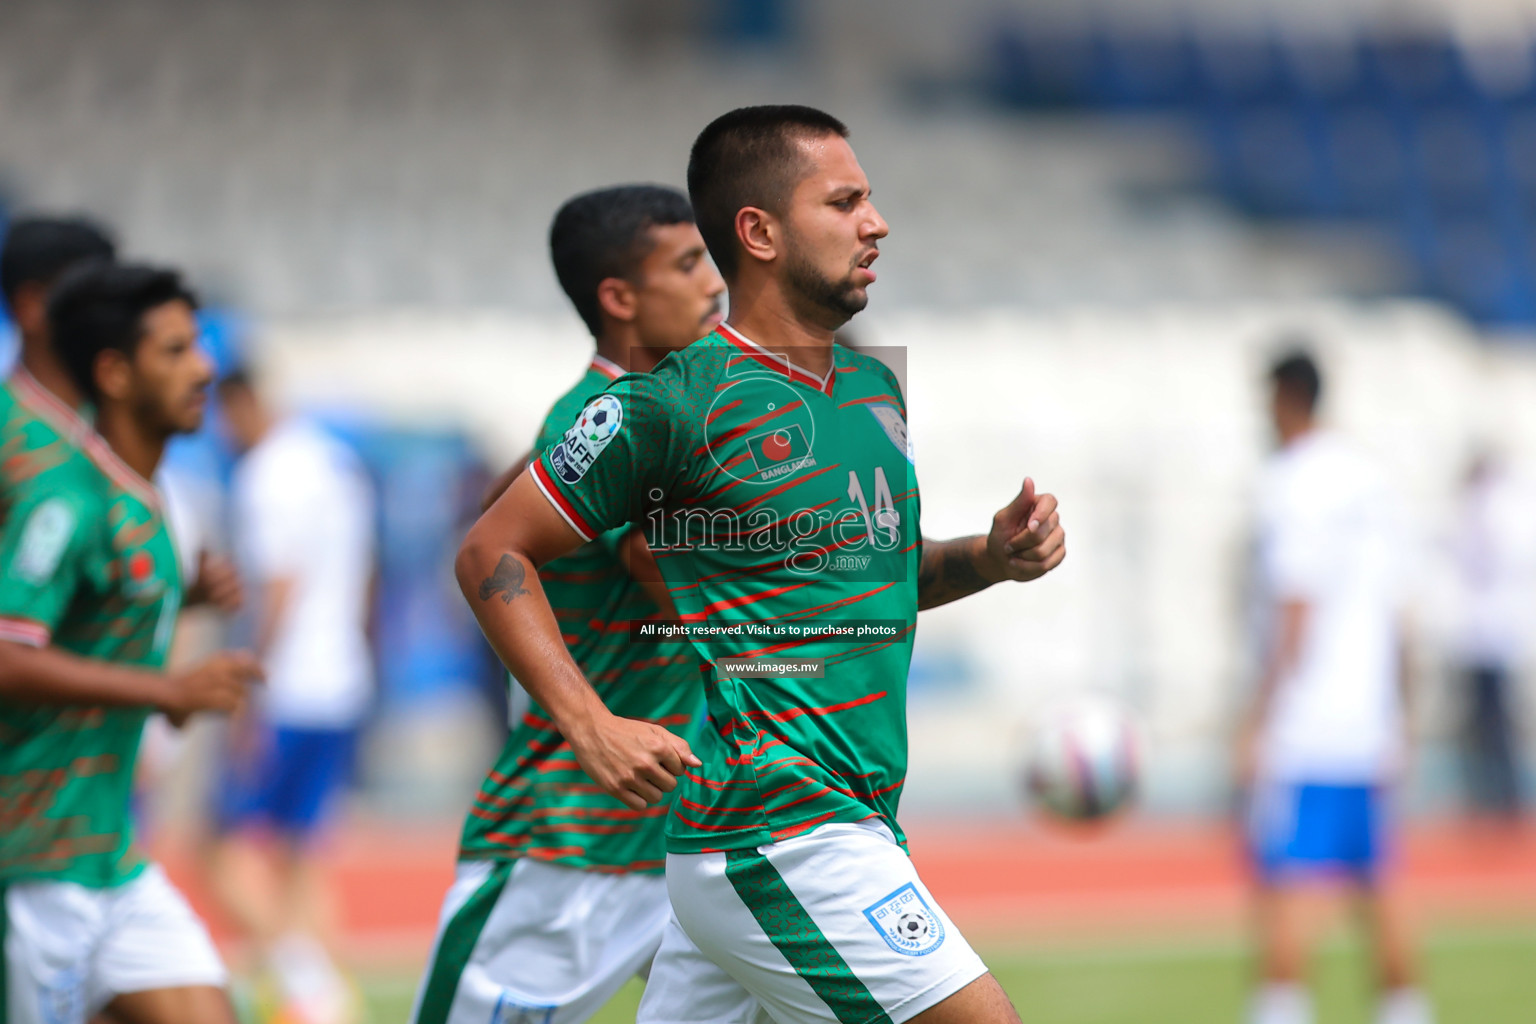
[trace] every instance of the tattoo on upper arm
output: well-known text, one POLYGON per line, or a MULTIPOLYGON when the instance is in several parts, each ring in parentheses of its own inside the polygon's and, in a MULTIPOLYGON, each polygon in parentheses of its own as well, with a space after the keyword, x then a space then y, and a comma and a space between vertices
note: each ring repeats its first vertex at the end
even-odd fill
POLYGON ((526 577, 526 571, 522 563, 511 556, 503 554, 493 573, 480 583, 478 592, 481 601, 488 601, 494 596, 500 596, 504 604, 508 604, 516 597, 530 593, 522 586, 526 577))

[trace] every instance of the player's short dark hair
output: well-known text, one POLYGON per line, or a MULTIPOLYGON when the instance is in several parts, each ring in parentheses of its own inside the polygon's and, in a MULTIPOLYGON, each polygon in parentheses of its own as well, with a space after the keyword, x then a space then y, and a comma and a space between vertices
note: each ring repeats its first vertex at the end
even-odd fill
POLYGON ((94 367, 100 352, 111 348, 131 357, 144 333, 144 314, 169 302, 181 300, 196 308, 198 300, 175 270, 151 266, 97 261, 70 268, 53 289, 48 308, 51 344, 77 388, 93 402, 101 397, 94 376, 94 367))
POLYGON ((767 105, 738 108, 718 117, 702 130, 692 147, 687 175, 688 188, 699 230, 718 268, 726 278, 734 277, 738 264, 735 231, 736 214, 744 207, 755 207, 779 214, 806 166, 796 144, 800 139, 835 135, 846 139, 850 132, 844 123, 823 111, 801 105, 767 105))
POLYGON ((1273 362, 1269 374, 1269 379, 1277 390, 1302 402, 1309 411, 1314 410, 1322 392, 1322 376, 1315 360, 1307 350, 1297 348, 1286 351, 1273 362))
POLYGON ((648 234, 653 227, 694 222, 694 213, 686 197, 675 189, 654 185, 627 185, 583 193, 565 202, 557 212, 550 228, 550 251, 557 279, 591 333, 597 337, 602 328, 597 291, 602 280, 614 277, 633 280, 640 265, 655 244, 648 234))
POLYGON ((0 293, 8 306, 12 306, 17 292, 26 284, 49 286, 69 267, 87 260, 112 260, 116 254, 115 243, 102 227, 82 217, 56 217, 32 216, 12 221, 0 247, 0 293))
POLYGON ((248 367, 243 365, 237 365, 218 378, 214 385, 216 390, 221 394, 227 394, 237 392, 243 392, 254 395, 256 391, 254 376, 248 367))

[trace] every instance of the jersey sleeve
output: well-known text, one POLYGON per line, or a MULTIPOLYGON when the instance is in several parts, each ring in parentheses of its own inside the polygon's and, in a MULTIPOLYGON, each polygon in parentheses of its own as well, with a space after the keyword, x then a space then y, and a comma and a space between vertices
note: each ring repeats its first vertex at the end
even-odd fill
POLYGON ((632 375, 621 378, 584 406, 560 439, 545 449, 529 467, 535 481, 546 498, 585 542, 643 517, 645 509, 661 503, 672 495, 687 466, 690 420, 682 414, 682 402, 676 388, 652 375, 632 375))
POLYGON ((100 526, 99 510, 92 509, 92 503, 74 493, 53 491, 20 500, 0 528, 0 639, 40 647, 47 645, 78 590, 86 583, 92 532, 100 526))

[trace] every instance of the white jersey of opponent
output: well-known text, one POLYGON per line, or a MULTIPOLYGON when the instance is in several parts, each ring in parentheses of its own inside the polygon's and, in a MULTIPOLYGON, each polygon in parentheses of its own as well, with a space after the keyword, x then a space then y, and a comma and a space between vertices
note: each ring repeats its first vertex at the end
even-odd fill
POLYGON ((1460 614, 1453 640, 1454 652, 1463 665, 1512 668, 1521 662, 1528 651, 1530 624, 1536 621, 1533 583, 1536 579, 1536 497, 1528 483, 1496 467, 1468 487, 1458 508, 1454 550, 1462 588, 1460 614))
POLYGON ((1292 671, 1278 682, 1259 747, 1259 773, 1272 780, 1342 784, 1365 784, 1385 780, 1401 761, 1402 722, 1398 561, 1402 543, 1395 509, 1382 476, 1373 463, 1337 436, 1314 430, 1272 456, 1261 479, 1259 521, 1259 576, 1265 613, 1259 617, 1269 641, 1280 604, 1300 600, 1310 607, 1301 651, 1292 671))
POLYGON ((232 492, 237 548, 254 610, 261 591, 272 580, 287 578, 295 583, 289 604, 273 637, 265 662, 264 708, 277 725, 313 728, 345 728, 357 724, 367 710, 372 694, 372 668, 365 630, 374 541, 372 489, 356 456, 345 444, 303 420, 291 419, 276 425, 236 466, 232 492))

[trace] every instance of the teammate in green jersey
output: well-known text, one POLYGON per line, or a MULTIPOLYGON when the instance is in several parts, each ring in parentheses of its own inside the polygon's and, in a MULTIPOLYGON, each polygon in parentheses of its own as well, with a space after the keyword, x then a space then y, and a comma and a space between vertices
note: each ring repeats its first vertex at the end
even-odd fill
POLYGON ((132 846, 129 794, 144 717, 157 706, 179 717, 201 708, 234 709, 259 671, 250 655, 226 652, 177 677, 161 673, 182 593, 177 560, 151 478, 169 436, 197 428, 212 367, 198 347, 192 299, 174 273, 102 262, 68 272, 50 299, 48 330, 71 385, 97 408, 99 434, 64 418, 68 407, 51 410, 79 441, 79 454, 34 477, 20 492, 0 534, 0 819, 0 931, 6 932, 0 998, 4 1024, 78 1023, 93 1015, 148 1024, 232 1023, 221 963, 203 927, 157 867, 145 863, 132 846))
POLYGON ((115 257, 115 244, 99 226, 78 218, 25 217, 11 222, 0 247, 0 288, 19 343, 16 365, 0 390, 0 523, 17 494, 33 477, 73 455, 79 438, 63 436, 81 422, 75 412, 81 399, 49 346, 46 310, 48 289, 70 266, 90 260, 109 260, 115 257))
MULTIPOLYGON (((537 1020, 557 1024, 584 1022, 630 978, 648 969, 671 913, 663 873, 666 806, 634 809, 605 792, 585 774, 544 708, 535 703, 516 720, 499 759, 480 788, 464 826, 457 877, 445 900, 440 931, 413 1018, 419 1024, 483 1024, 487 1021, 537 1020)), ((596 351, 582 379, 550 409, 534 450, 555 444, 584 406, 626 371, 646 372, 666 353, 688 346, 719 324, 722 281, 710 262, 686 198, 671 188, 627 185, 579 195, 562 206, 550 229, 551 254, 559 281, 595 339, 596 351)), ((629 624, 675 615, 639 528, 618 524, 571 553, 544 565, 539 575, 556 617, 558 636, 608 707, 683 735, 691 733, 704 711, 699 662, 685 641, 642 646, 629 643, 629 624)))
POLYGON ((667 880, 675 913, 652 971, 639 1019, 647 1024, 760 1020, 1011 1024, 1019 1019, 1002 991, 928 893, 905 854, 895 816, 906 767, 905 685, 917 612, 1008 580, 1033 580, 1059 565, 1066 552, 1054 498, 1026 483, 983 535, 942 542, 922 539, 903 395, 895 375, 871 357, 832 347, 832 333, 865 306, 879 241, 888 232, 840 121, 807 107, 757 107, 731 112, 706 127, 691 152, 688 184, 700 229, 729 285, 730 326, 661 362, 650 375, 626 375, 586 407, 560 443, 545 452, 471 531, 458 554, 457 576, 490 641, 560 729, 589 776, 636 808, 679 788, 668 830, 667 880), (533 568, 617 523, 642 521, 674 602, 704 662, 709 721, 694 752, 669 732, 612 713, 556 641, 559 630, 533 568), (777 654, 792 665, 737 664, 777 654))
MULTIPOLYGON (((27 488, 44 485, 37 477, 80 455, 80 441, 95 430, 78 412, 84 400, 50 346, 46 308, 49 289, 70 266, 92 260, 111 260, 115 254, 115 245, 102 227, 78 217, 24 216, 11 221, 0 249, 0 291, 19 338, 20 350, 16 366, 0 388, 0 521, 27 488)), ((198 558, 199 576, 187 589, 183 606, 207 603, 227 612, 237 608, 241 598, 239 577, 228 560, 203 554, 198 558)), ((169 693, 168 710, 183 715, 187 709, 178 695, 169 693)), ((113 699, 123 691, 119 679, 103 699, 113 699)))

